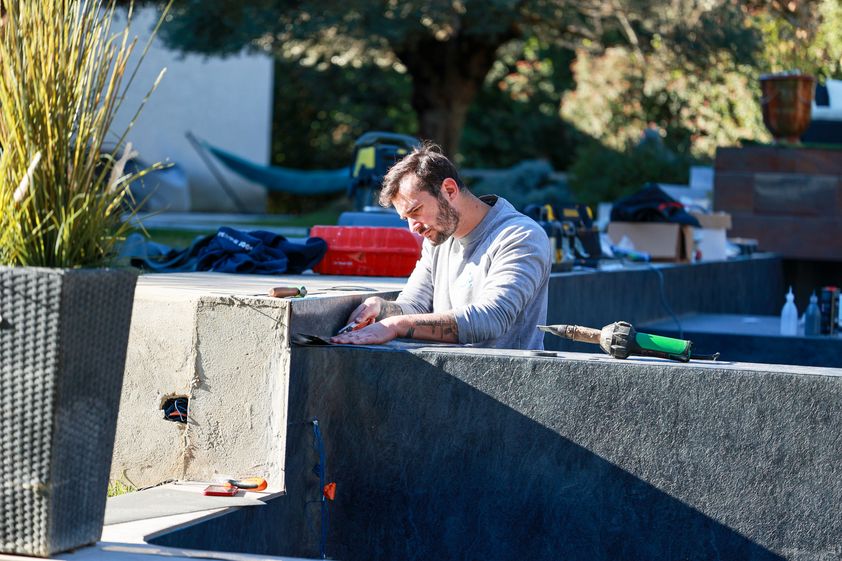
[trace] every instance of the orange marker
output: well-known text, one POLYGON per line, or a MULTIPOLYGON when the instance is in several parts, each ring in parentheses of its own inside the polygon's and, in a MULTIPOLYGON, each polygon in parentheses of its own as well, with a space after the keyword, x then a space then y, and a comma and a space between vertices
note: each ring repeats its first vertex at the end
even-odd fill
POLYGON ((329 500, 333 501, 335 499, 336 487, 336 483, 332 482, 325 485, 323 489, 323 495, 329 500))

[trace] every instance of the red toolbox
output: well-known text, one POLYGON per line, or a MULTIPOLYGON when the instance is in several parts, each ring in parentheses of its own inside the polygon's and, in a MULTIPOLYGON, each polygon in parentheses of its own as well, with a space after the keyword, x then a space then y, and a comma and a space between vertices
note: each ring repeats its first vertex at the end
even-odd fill
POLYGON ((313 226, 310 230, 310 237, 318 237, 325 240, 328 248, 325 256, 313 270, 318 273, 329 275, 345 275, 403 277, 410 276, 421 253, 422 238, 405 228, 350 226, 313 226))

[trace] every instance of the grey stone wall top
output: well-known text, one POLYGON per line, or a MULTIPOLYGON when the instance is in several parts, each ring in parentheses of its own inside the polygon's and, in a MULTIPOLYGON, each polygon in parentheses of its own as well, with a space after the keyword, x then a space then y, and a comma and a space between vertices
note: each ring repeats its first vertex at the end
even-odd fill
POLYGON ((565 364, 581 362, 598 363, 608 369, 621 369, 627 367, 642 367, 660 369, 677 369, 693 373, 713 370, 724 372, 781 373, 801 375, 841 377, 842 372, 841 368, 810 367, 806 366, 719 361, 700 361, 692 360, 688 363, 645 357, 632 357, 622 360, 613 358, 603 353, 589 353, 554 351, 537 351, 475 348, 451 345, 427 344, 404 340, 397 340, 384 345, 357 347, 377 352, 408 352, 425 357, 439 355, 443 357, 448 355, 459 356, 473 356, 479 358, 516 358, 531 361, 548 361, 561 367, 565 364))

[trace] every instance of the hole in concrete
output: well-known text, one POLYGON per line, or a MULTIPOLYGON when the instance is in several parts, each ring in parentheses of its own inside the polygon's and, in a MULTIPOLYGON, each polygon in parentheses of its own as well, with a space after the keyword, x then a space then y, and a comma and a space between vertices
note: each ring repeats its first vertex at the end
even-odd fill
POLYGON ((162 408, 164 415, 164 419, 175 422, 186 423, 188 416, 188 408, 189 402, 187 396, 176 396, 165 399, 163 403, 162 408))

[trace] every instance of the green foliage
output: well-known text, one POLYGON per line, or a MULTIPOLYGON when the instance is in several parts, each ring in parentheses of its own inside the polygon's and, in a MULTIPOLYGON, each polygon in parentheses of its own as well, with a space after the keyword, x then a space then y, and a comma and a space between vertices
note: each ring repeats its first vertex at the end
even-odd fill
MULTIPOLYGON (((733 23, 742 21, 742 9, 739 3, 728 0, 692 0, 666 3, 656 0, 618 0, 614 2, 567 0, 531 0, 515 2, 510 0, 413 0, 378 2, 367 0, 301 0, 294 2, 278 2, 274 0, 177 0, 162 35, 167 42, 183 51, 207 54, 235 54, 245 47, 282 54, 287 57, 306 58, 313 56, 347 58, 391 64, 400 54, 425 43, 427 37, 444 43, 456 37, 475 37, 499 46, 518 38, 539 37, 546 43, 569 47, 575 45, 589 49, 630 43, 644 50, 655 35, 687 57, 700 57, 725 49, 735 53, 741 60, 751 56, 757 35, 733 23)), ((459 60, 437 61, 452 68, 458 68, 459 60)))
POLYGON ((474 171, 464 173, 463 178, 472 192, 476 195, 494 194, 505 198, 516 208, 521 210, 532 204, 550 204, 556 207, 573 201, 563 174, 554 173, 549 163, 543 160, 526 160, 506 169, 474 171))
POLYGON ((130 483, 125 483, 120 480, 109 481, 107 492, 107 497, 113 497, 122 495, 130 493, 137 491, 136 487, 130 483))
MULTIPOLYGON (((408 76, 393 69, 359 61, 340 65, 315 57, 305 61, 276 59, 273 108, 272 161, 275 165, 304 169, 333 169, 351 165, 355 140, 367 131, 378 130, 415 134, 417 124, 409 100, 411 86, 408 76)), ((273 192, 269 197, 269 211, 277 213, 308 213, 324 207, 337 204, 336 199, 343 194, 303 198, 273 192)))
POLYGON ((566 169, 571 162, 574 146, 577 139, 576 131, 561 118, 558 109, 564 91, 574 87, 570 67, 575 53, 567 49, 546 44, 533 37, 526 41, 515 41, 503 47, 468 115, 461 147, 461 164, 467 167, 501 168, 511 166, 523 160, 541 158, 550 161, 555 169, 566 169))
MULTIPOLYGON (((354 140, 368 130, 386 130, 415 135, 417 130, 417 120, 410 104, 411 82, 408 75, 395 69, 362 62, 340 66, 317 57, 305 63, 281 59, 275 62, 275 88, 273 122, 273 164, 306 169, 330 169, 350 163, 354 140)), ((558 108, 563 91, 573 85, 569 68, 574 54, 568 50, 542 44, 534 38, 527 41, 515 42, 506 47, 488 77, 469 115, 463 142, 461 164, 470 167, 508 167, 524 159, 543 158, 550 160, 558 170, 567 167, 573 152, 573 130, 559 117, 558 108)), ((285 201, 280 208, 289 208, 294 203, 285 201)))
POLYGON ((737 64, 727 56, 713 57, 705 70, 682 64, 665 45, 656 45, 651 55, 639 55, 622 48, 614 48, 597 57, 580 52, 575 65, 577 88, 565 96, 561 114, 584 132, 616 150, 625 150, 626 146, 637 141, 644 130, 651 127, 661 129, 666 146, 675 152, 708 161, 713 158, 717 146, 735 145, 745 138, 766 139, 768 135, 763 126, 757 100, 757 86, 750 67, 737 64))
POLYGON ((383 68, 373 64, 339 65, 317 59, 306 63, 282 59, 275 62, 275 93, 274 97, 272 161, 276 165, 306 169, 330 169, 350 165, 356 139, 369 130, 381 130, 414 134, 417 124, 408 101, 411 89, 408 76, 389 67, 383 68))
MULTIPOLYGON (((125 153, 131 153, 130 145, 123 149, 124 157, 119 160, 104 152, 103 146, 133 75, 126 76, 127 62, 136 44, 129 39, 129 28, 115 34, 111 29, 115 3, 96 0, 61 0, 34 3, 26 0, 3 0, 7 13, 0 32, 0 143, 0 210, 0 264, 55 267, 99 266, 105 264, 114 253, 114 246, 129 226, 121 220, 130 182, 142 174, 123 174, 125 153)), ((116 147, 123 147, 125 132, 117 135, 116 147)))
POLYGON ((658 141, 648 140, 636 145, 632 145, 621 151, 613 150, 593 141, 583 144, 578 152, 576 161, 570 170, 570 187, 579 202, 592 205, 602 202, 611 201, 635 191, 648 182, 687 184, 691 159, 671 151, 658 141))
MULTIPOLYGON (((569 139, 553 108, 549 113, 543 110, 564 88, 553 82, 565 72, 554 63, 563 61, 562 47, 596 54, 606 47, 622 45, 643 56, 659 45, 679 60, 692 62, 700 69, 716 55, 728 52, 739 62, 749 61, 758 41, 758 32, 744 27, 741 3, 730 0, 690 0, 666 3, 655 0, 619 0, 612 2, 561 0, 532 0, 517 2, 506 0, 410 0, 399 2, 372 2, 368 0, 305 0, 284 3, 271 0, 178 0, 164 35, 169 44, 182 51, 209 54, 234 54, 244 47, 269 52, 281 60, 355 68, 362 72, 367 65, 393 68, 396 73, 405 72, 412 87, 411 95, 387 98, 401 108, 410 106, 417 116, 417 134, 440 142, 455 156, 466 111, 480 91, 486 111, 481 114, 475 109, 469 118, 476 133, 466 134, 465 163, 503 165, 522 155, 547 157, 562 166, 567 159, 569 139), (527 41, 537 37, 545 54, 518 59, 532 68, 510 67, 516 60, 505 57, 511 41, 527 41), (490 83, 512 87, 504 91, 490 92, 488 74, 496 72, 490 83), (499 53, 505 55, 496 65, 492 64, 499 53), (531 92, 533 79, 539 86, 531 92)), ((369 96, 387 92, 382 89, 372 89, 369 96)), ((324 88, 318 93, 346 91, 324 88)))
POLYGON ((777 72, 797 70, 813 75, 822 80, 842 76, 842 3, 838 0, 817 0, 813 2, 791 3, 794 10, 784 7, 779 10, 766 9, 756 11, 749 20, 750 25, 761 32, 764 38, 759 67, 760 72, 777 72))
MULTIPOLYGON (((336 167, 349 162, 351 141, 363 130, 378 128, 423 134, 431 113, 454 117, 453 106, 472 102, 457 160, 465 167, 506 167, 524 159, 545 158, 557 169, 567 169, 582 138, 593 137, 614 152, 599 151, 588 143, 578 154, 593 162, 612 154, 626 159, 644 128, 657 127, 667 148, 681 161, 710 161, 717 147, 770 139, 760 119, 758 73, 775 68, 773 57, 798 54, 802 45, 822 76, 839 75, 842 52, 842 5, 836 0, 782 2, 778 0, 692 0, 665 3, 652 0, 620 0, 608 3, 565 0, 493 1, 488 0, 379 2, 364 0, 304 0, 288 4, 269 0, 176 0, 178 7, 165 33, 170 44, 187 52, 232 54, 244 47, 273 53, 278 61, 273 161, 291 167, 336 167), (493 52, 495 62, 487 66, 470 64, 467 54, 481 50, 493 52), (570 63, 574 61, 576 90, 571 90, 570 63), (445 86, 432 90, 428 84, 446 82, 445 86), (466 80, 449 82, 454 75, 466 80)), ((644 177, 668 182, 675 176, 670 166, 653 165, 644 177)))
POLYGON ((686 181, 686 169, 692 159, 710 163, 718 146, 734 145, 748 140, 766 142, 771 138, 762 121, 758 78, 763 69, 780 70, 796 67, 825 76, 839 73, 842 54, 842 7, 837 0, 821 0, 796 13, 783 6, 784 13, 770 5, 757 3, 743 19, 747 31, 762 34, 764 48, 755 58, 755 65, 745 64, 736 53, 708 54, 706 60, 683 56, 658 37, 653 37, 647 50, 636 51, 628 47, 614 47, 596 55, 582 51, 578 52, 574 69, 577 89, 566 94, 562 103, 562 116, 604 145, 589 144, 581 148, 572 169, 571 187, 584 202, 612 200, 635 189, 647 181, 682 183, 686 181), (666 149, 659 154, 647 154, 648 148, 633 148, 645 129, 659 130, 666 149))

